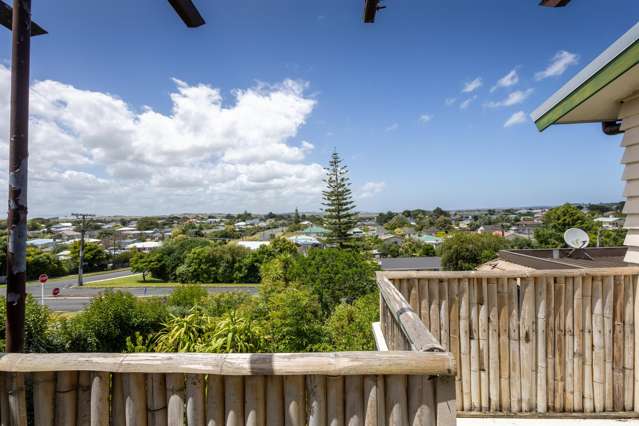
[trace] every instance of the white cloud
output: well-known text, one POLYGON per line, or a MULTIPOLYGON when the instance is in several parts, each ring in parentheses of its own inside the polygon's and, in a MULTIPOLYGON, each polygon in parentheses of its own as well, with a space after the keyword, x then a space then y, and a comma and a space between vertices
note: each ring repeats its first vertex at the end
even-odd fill
POLYGON ((396 130, 399 128, 399 124, 395 122, 387 126, 385 129, 386 132, 391 132, 396 130))
POLYGON ((450 106, 454 105, 457 99, 453 97, 454 98, 446 98, 445 101, 446 106, 450 106))
POLYGON ((519 104, 523 102, 533 93, 533 89, 528 89, 524 91, 519 90, 512 92, 505 98, 503 100, 495 102, 490 102, 486 103, 486 106, 494 108, 499 107, 506 107, 515 105, 519 104))
POLYGON ((519 79, 519 76, 516 69, 513 69, 507 74, 498 80, 496 84, 491 88, 490 92, 493 92, 499 88, 504 88, 512 86, 518 83, 519 79))
POLYGON ((463 87, 462 93, 470 93, 476 90, 480 87, 482 86, 482 80, 479 76, 473 80, 464 84, 464 89, 463 87))
MULTIPOLYGON (((317 102, 305 94, 306 83, 289 80, 273 85, 261 83, 252 88, 233 91, 234 103, 224 102, 219 89, 203 84, 191 85, 175 79, 176 89, 170 94, 172 109, 167 115, 147 107, 139 113, 131 105, 111 94, 79 89, 60 82, 48 80, 34 83, 31 88, 29 206, 32 214, 65 214, 78 209, 104 214, 120 213, 127 214, 250 210, 259 211, 292 209, 297 204, 317 204, 322 186, 323 169, 321 165, 304 161, 313 148, 311 142, 294 140, 317 102)), ((0 114, 6 118, 0 121, 0 166, 6 170, 10 71, 0 64, 0 114)))
POLYGON ((504 123, 504 127, 507 128, 515 125, 524 123, 527 121, 526 114, 522 111, 518 111, 511 115, 509 119, 504 123))
POLYGON ((431 121, 433 117, 431 114, 423 114, 419 116, 419 121, 423 123, 427 123, 431 121))
POLYGON ((552 59, 550 64, 542 71, 535 73, 535 79, 539 81, 549 77, 559 76, 563 74, 569 66, 577 64, 579 59, 578 55, 569 52, 564 50, 561 50, 556 53, 552 59))
POLYGON ((477 99, 477 95, 476 95, 467 99, 460 103, 459 108, 463 110, 467 109, 473 101, 477 99))
POLYGON ((359 198, 361 199, 370 198, 383 191, 386 186, 385 182, 380 181, 378 182, 371 181, 364 184, 361 188, 359 192, 359 198))

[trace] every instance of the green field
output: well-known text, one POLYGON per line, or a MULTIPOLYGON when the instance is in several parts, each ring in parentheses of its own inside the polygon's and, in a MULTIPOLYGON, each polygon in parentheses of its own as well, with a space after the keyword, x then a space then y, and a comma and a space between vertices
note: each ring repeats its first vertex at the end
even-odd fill
MULTIPOLYGON (((124 271, 128 270, 128 268, 121 268, 105 271, 101 271, 88 273, 84 273, 82 277, 92 277, 115 272, 124 271)), ((62 277, 49 278, 47 282, 49 283, 53 283, 66 280, 72 279, 77 280, 78 274, 71 274, 73 275, 60 276, 62 277)), ((38 280, 34 280, 27 283, 29 285, 38 285, 40 284, 38 280)))
MULTIPOLYGON (((148 277, 145 282, 142 279, 142 274, 135 274, 129 276, 107 280, 85 283, 84 287, 107 288, 120 288, 143 287, 173 287, 183 285, 185 285, 177 282, 166 282, 148 277)), ((197 284, 199 285, 209 287, 217 287, 256 286, 256 284, 246 284, 242 283, 238 284, 234 283, 209 283, 207 284, 197 284)))

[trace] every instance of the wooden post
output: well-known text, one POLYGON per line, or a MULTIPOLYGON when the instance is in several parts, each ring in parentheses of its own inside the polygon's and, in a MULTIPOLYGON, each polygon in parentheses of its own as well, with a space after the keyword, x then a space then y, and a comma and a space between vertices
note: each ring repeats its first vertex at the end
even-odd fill
POLYGON ((554 407, 556 412, 564 412, 565 392, 565 311, 565 277, 560 276, 555 278, 555 294, 554 298, 555 312, 555 367, 554 371, 555 379, 554 391, 555 395, 555 400, 554 407))
POLYGON ((536 335, 537 341, 537 354, 536 358, 537 362, 537 391, 536 408, 537 412, 544 413, 547 411, 547 391, 546 386, 547 382, 546 361, 547 361, 546 354, 546 284, 545 277, 537 277, 534 283, 535 288, 536 318, 536 323, 537 331, 536 335))
POLYGON ((363 377, 358 375, 350 375, 345 377, 345 424, 351 426, 364 426, 363 385, 363 377))
POLYGON ((456 366, 455 385, 456 393, 460 406, 462 406, 462 399, 463 397, 462 390, 461 371, 462 367, 460 356, 460 326, 459 313, 460 309, 459 304, 459 285, 457 279, 452 279, 448 281, 450 286, 448 292, 450 303, 450 319, 449 323, 450 335, 450 352, 454 355, 456 366))
POLYGON ((624 360, 624 290, 624 286, 623 277, 619 276, 614 276, 613 299, 613 406, 615 411, 623 411, 624 407, 624 372, 623 368, 624 360))
MULTIPOLYGON (((436 417, 437 421, 437 426, 456 426, 456 400, 454 390, 454 382, 452 376, 439 376, 436 380, 436 395, 437 413, 436 417)), ((433 423, 425 423, 429 425, 433 423)))
POLYGON ((220 375, 215 375, 209 374, 207 377, 206 408, 207 422, 207 426, 224 426, 225 413, 224 404, 224 390, 223 377, 220 375))
POLYGON ((519 320, 519 289, 516 278, 508 278, 508 284, 510 313, 509 317, 510 355, 510 390, 511 410, 516 413, 521 411, 521 372, 520 363, 519 320))
POLYGON ((439 280, 440 316, 440 337, 439 341, 445 350, 449 350, 450 344, 450 328, 449 305, 449 281, 445 279, 439 280))
POLYGON ((408 425, 407 398, 406 394, 407 380, 406 376, 402 375, 390 375, 386 377, 386 399, 387 426, 403 426, 408 425))
POLYGON ((463 411, 471 411, 471 373, 470 350, 470 328, 469 319, 470 315, 469 296, 469 284, 467 278, 462 278, 459 283, 460 305, 459 321, 460 333, 460 363, 458 367, 461 373, 462 391, 461 405, 463 411))
MULTIPOLYGON (((55 392, 55 380, 56 374, 53 372, 39 372, 33 374, 33 393, 34 423, 35 426, 53 426, 54 422, 55 392)), ((4 395, 5 389, 0 387, 0 393, 4 395)))
MULTIPOLYGON (((304 383, 304 376, 284 376, 284 383, 285 407, 285 426, 303 426, 305 422, 305 406, 304 383)), ((362 396, 361 387, 359 395, 361 400, 362 396)), ((348 387, 346 393, 346 398, 348 398, 348 387)))
POLYGON ((112 376, 111 405, 111 426, 125 426, 126 421, 125 414, 124 392, 123 373, 114 373, 112 376))
MULTIPOLYGON (((383 400, 379 400, 378 381, 378 376, 372 375, 368 375, 364 377, 364 425, 369 426, 380 426, 378 404, 383 406, 383 400)), ((324 420, 320 425, 326 425, 325 411, 326 405, 324 400, 324 420)), ((324 380, 324 393, 326 389, 324 380)), ((310 422, 308 426, 312 426, 310 422)))
POLYGON ((574 319, 574 355, 573 359, 574 393, 573 410, 576 412, 583 412, 584 370, 583 364, 584 356, 584 330, 583 321, 584 317, 583 312, 583 281, 581 276, 574 277, 573 283, 574 305, 573 311, 574 319))
POLYGON ((634 393, 634 353, 636 349, 634 345, 634 309, 633 305, 634 301, 634 288, 632 280, 632 276, 629 275, 624 277, 624 345, 625 343, 624 352, 624 411, 633 411, 634 393))
POLYGON ((161 373, 146 374, 146 387, 147 409, 147 425, 167 426, 166 384, 165 375, 161 373))
POLYGON ((419 279, 418 281, 420 301, 420 309, 419 313, 420 317, 426 328, 430 330, 430 311, 429 290, 428 279, 419 279))
POLYGON ((603 412, 605 407, 605 366, 604 343, 603 293, 602 278, 599 276, 594 276, 592 283, 592 309, 593 325, 592 329, 593 337, 593 395, 595 412, 603 412))
MULTIPOLYGON (((204 379, 204 375, 194 374, 186 374, 186 408, 187 426, 204 426, 205 422, 205 406, 204 379)), ((259 392, 258 385, 256 382, 256 393, 259 392)), ((256 378, 261 376, 251 376, 249 377, 256 378)))
POLYGON ((487 300, 487 279, 476 280, 477 286, 477 301, 479 308, 479 363, 480 385, 480 389, 481 411, 486 412, 490 410, 489 401, 489 377, 488 373, 489 367, 489 349, 488 332, 489 324, 487 300))
POLYGON ((171 373, 166 375, 165 380, 166 380, 167 416, 169 426, 184 426, 184 405, 185 381, 184 374, 171 373))
POLYGON ((253 375, 251 376, 246 376, 244 380, 245 384, 244 390, 245 400, 244 414, 246 426, 264 426, 266 419, 265 394, 265 377, 261 375, 253 375))
POLYGON ((499 321, 497 283, 496 279, 492 278, 487 281, 487 299, 489 324, 488 328, 489 368, 490 411, 500 411, 500 377, 499 340, 499 321))
POLYGON ((584 342, 584 382, 583 380, 584 388, 583 395, 584 401, 583 406, 584 412, 589 413, 594 412, 593 387, 593 327, 592 304, 592 276, 585 276, 583 279, 583 306, 584 342))
POLYGON ((225 410, 226 426, 241 426, 244 422, 244 391, 243 376, 224 376, 225 404, 225 410))
POLYGON ((430 416, 434 419, 433 407, 428 407, 423 398, 426 394, 430 395, 434 394, 432 387, 433 385, 427 377, 416 375, 408 376, 408 390, 407 395, 408 399, 407 403, 408 409, 408 421, 410 425, 416 425, 429 424, 430 416), (425 387, 430 387, 430 389, 426 389, 425 387))
MULTIPOLYGON (((90 403, 91 421, 91 426, 107 426, 109 423, 109 373, 105 372, 91 372, 91 399, 90 403)), ((160 426, 166 425, 166 421, 163 423, 154 423, 160 426)))
POLYGON ((566 358, 565 367, 565 386, 564 409, 567 412, 573 412, 574 394, 574 316, 573 277, 567 277, 565 291, 565 313, 566 317, 565 322, 565 354, 566 358))
POLYGON ((509 340, 509 314, 508 291, 508 282, 507 278, 500 278, 498 282, 498 294, 497 298, 499 318, 499 346, 500 368, 500 406, 502 411, 510 412, 510 363, 509 340))
POLYGON ((77 372, 73 371, 69 371, 65 372, 57 372, 56 389, 56 399, 55 422, 56 426, 69 425, 75 425, 77 412, 76 408, 78 376, 77 372))
POLYGON ((428 282, 429 291, 430 307, 430 331, 436 338, 440 336, 440 329, 439 306, 439 284, 438 279, 429 279, 428 282))
POLYGON ((25 379, 23 373, 17 373, 11 372, 6 374, 8 401, 9 416, 10 426, 27 426, 27 413, 26 400, 25 379))
MULTIPOLYGON (((327 424, 330 426, 344 426, 344 376, 327 376, 327 424)), ((270 425, 276 425, 276 423, 270 423, 270 425)))
POLYGON ((534 285, 531 278, 521 278, 521 310, 520 333, 521 378, 521 383, 522 411, 527 412, 532 411, 534 405, 532 388, 536 385, 536 380, 533 375, 534 351, 534 346, 533 333, 535 309, 534 290, 534 285))
POLYGON ((614 280, 613 276, 608 275, 603 277, 603 307, 604 329, 604 344, 605 366, 605 411, 611 411, 614 409, 613 388, 613 328, 614 286, 614 280))
POLYGON ((91 372, 87 371, 80 371, 78 374, 78 399, 76 404, 77 410, 76 420, 78 426, 89 426, 91 422, 91 372))
POLYGON ((310 375, 306 377, 306 391, 308 398, 308 426, 322 426, 326 424, 326 376, 310 375))
POLYGON ((145 375, 142 373, 127 373, 123 376, 125 395, 125 406, 126 426, 147 426, 146 390, 145 392, 145 375))
POLYGON ((555 360, 554 356, 555 352, 555 306, 554 302, 555 286, 555 281, 554 277, 546 277, 546 374, 546 383, 547 403, 548 411, 552 412, 555 411, 555 360))
POLYGON ((471 373, 471 403, 472 411, 481 411, 480 398, 480 377, 479 373, 480 363, 479 359, 480 355, 479 348, 479 310, 477 302, 478 283, 473 279, 469 284, 470 310, 470 345, 471 351, 470 355, 471 373))
POLYGON ((8 381, 7 379, 8 373, 0 372, 0 426, 10 426, 9 410, 8 399, 8 381))

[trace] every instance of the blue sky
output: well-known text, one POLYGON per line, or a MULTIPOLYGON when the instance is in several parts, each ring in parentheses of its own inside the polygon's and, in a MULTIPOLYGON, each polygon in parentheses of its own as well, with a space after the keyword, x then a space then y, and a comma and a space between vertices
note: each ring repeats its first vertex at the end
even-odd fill
MULTIPOLYGON (((604 136, 597 125, 554 126, 540 135, 527 115, 637 21, 639 3, 631 0, 603 1, 575 0, 563 10, 537 7, 537 0, 499 1, 388 0, 374 25, 361 24, 361 0, 326 0, 320 3, 288 0, 245 0, 225 1, 195 0, 208 24, 196 30, 185 29, 164 0, 90 2, 77 0, 33 1, 33 18, 51 33, 32 40, 32 124, 30 209, 33 214, 65 214, 81 208, 103 213, 147 214, 192 211, 281 211, 318 209, 320 203, 321 169, 335 147, 349 167, 360 211, 415 208, 465 208, 539 205, 620 200, 622 191, 619 138, 604 136), (510 73, 501 87, 494 85, 510 73), (545 75, 539 74, 558 61, 545 75)), ((0 34, 0 114, 7 114, 10 32, 0 34)), ((6 135, 0 137, 4 148, 0 160, 6 162, 6 135)), ((1 136, 8 132, 5 119, 0 125, 1 136)))

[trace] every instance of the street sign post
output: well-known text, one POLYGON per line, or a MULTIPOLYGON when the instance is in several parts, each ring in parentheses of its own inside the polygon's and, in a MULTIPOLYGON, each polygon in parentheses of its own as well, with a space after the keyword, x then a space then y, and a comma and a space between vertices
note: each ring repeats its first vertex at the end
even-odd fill
POLYGON ((41 305, 44 305, 44 290, 45 284, 48 280, 48 276, 45 274, 41 274, 39 277, 39 281, 41 285, 41 305))
POLYGON ((60 289, 57 287, 52 290, 52 295, 54 296, 58 296, 60 293, 60 289))

